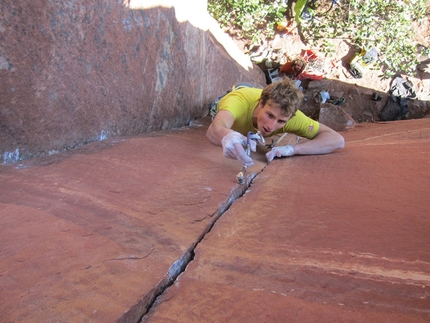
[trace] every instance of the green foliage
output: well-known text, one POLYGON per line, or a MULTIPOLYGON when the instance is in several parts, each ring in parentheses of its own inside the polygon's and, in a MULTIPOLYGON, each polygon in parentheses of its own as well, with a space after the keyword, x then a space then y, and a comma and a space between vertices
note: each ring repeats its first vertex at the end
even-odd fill
POLYGON ((222 27, 229 26, 233 26, 241 32, 240 36, 246 39, 250 39, 256 44, 263 34, 268 37, 274 37, 275 23, 283 19, 286 9, 283 3, 283 0, 208 0, 208 12, 220 23, 222 27))
POLYGON ((318 8, 315 9, 317 13, 315 18, 301 27, 305 40, 315 46, 320 44, 321 40, 329 38, 338 38, 347 39, 354 45, 362 49, 377 48, 380 55, 379 63, 384 72, 383 77, 390 77, 400 71, 410 74, 414 74, 418 62, 416 45, 413 40, 414 35, 411 26, 411 21, 418 21, 427 15, 426 0, 411 0, 407 1, 389 0, 379 0, 375 1, 363 0, 342 1, 341 5, 335 5, 334 9, 325 15, 318 15, 318 8))
MULTIPOLYGON (((418 63, 417 55, 419 50, 413 40, 414 36, 411 22, 418 22, 430 15, 426 4, 427 0, 344 0, 340 1, 327 11, 333 1, 308 1, 314 15, 310 21, 301 24, 300 28, 304 41, 328 54, 333 53, 333 47, 329 40, 340 39, 348 40, 352 45, 364 50, 376 47, 379 53, 379 64, 383 71, 383 77, 389 77, 399 72, 414 74, 418 63)), ((231 26, 242 31, 241 37, 252 40, 255 44, 263 35, 267 38, 273 37, 276 23, 285 19, 286 8, 283 0, 209 0, 208 8, 211 15, 223 26, 231 26)), ((421 53, 426 55, 430 52, 429 48, 421 48, 421 53)))

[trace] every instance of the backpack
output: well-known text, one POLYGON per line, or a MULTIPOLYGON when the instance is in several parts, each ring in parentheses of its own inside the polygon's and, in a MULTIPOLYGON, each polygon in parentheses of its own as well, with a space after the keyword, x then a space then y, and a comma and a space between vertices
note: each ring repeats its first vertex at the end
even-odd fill
POLYGON ((416 94, 413 89, 413 85, 408 81, 397 75, 392 82, 390 90, 391 95, 383 108, 380 112, 379 116, 380 120, 384 121, 388 121, 401 120, 406 119, 408 112, 408 101, 416 98, 416 94))

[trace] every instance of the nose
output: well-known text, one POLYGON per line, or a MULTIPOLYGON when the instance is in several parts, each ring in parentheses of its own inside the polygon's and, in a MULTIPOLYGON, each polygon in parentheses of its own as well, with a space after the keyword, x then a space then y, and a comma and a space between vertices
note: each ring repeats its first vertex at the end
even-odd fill
POLYGON ((271 120, 267 123, 266 127, 268 131, 269 130, 270 132, 274 131, 277 120, 271 120))

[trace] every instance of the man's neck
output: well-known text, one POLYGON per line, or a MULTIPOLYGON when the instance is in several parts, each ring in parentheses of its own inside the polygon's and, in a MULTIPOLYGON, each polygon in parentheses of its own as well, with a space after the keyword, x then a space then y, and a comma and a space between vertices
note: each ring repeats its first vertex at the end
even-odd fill
POLYGON ((258 102, 257 104, 253 111, 252 118, 252 123, 254 127, 254 128, 258 129, 258 122, 257 124, 259 109, 260 109, 260 105, 258 102))

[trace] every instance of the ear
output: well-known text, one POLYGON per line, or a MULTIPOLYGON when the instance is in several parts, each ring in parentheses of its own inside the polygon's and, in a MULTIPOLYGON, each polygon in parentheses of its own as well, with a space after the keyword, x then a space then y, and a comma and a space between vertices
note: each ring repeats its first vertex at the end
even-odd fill
POLYGON ((257 106, 258 109, 262 109, 263 107, 262 101, 263 100, 259 99, 259 102, 257 106))

